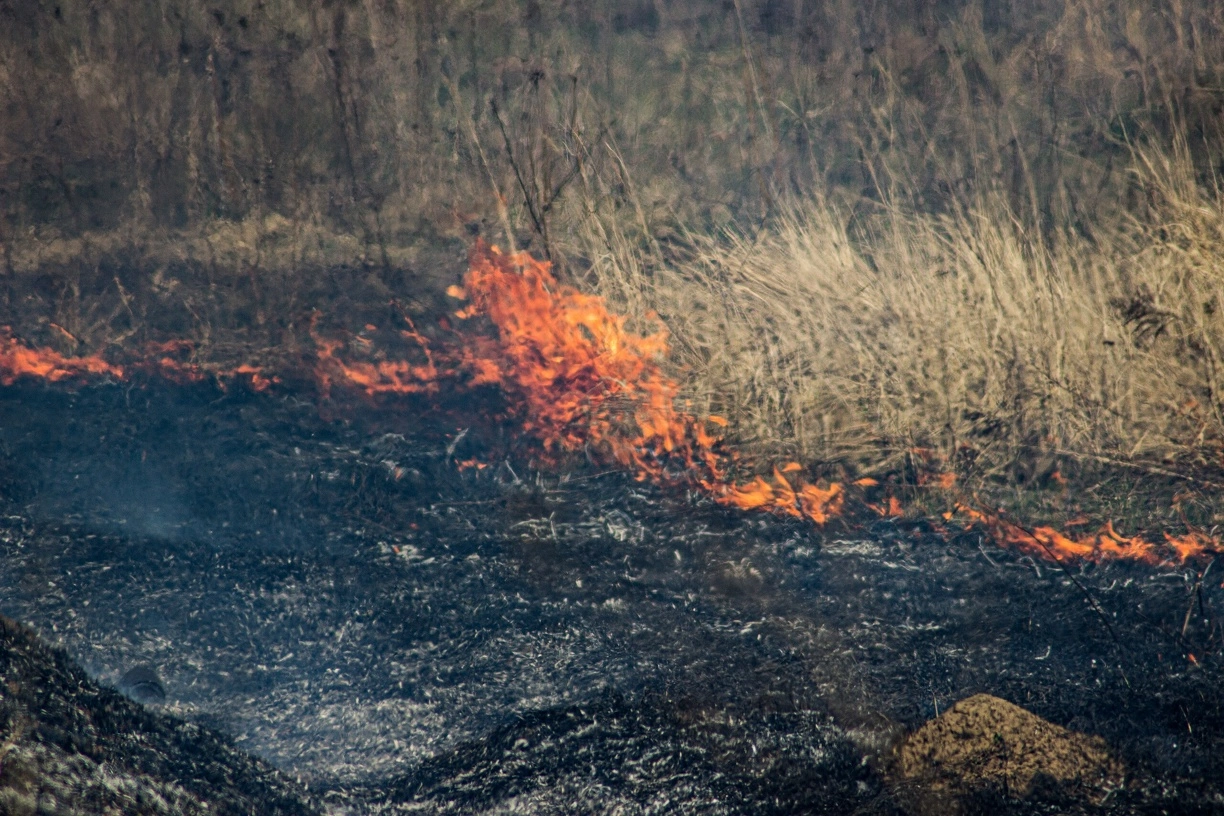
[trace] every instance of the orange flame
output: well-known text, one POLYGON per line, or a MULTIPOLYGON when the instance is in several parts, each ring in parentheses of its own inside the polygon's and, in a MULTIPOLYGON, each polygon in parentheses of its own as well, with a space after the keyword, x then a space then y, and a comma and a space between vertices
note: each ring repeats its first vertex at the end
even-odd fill
MULTIPOLYGON (((716 414, 702 419, 676 408, 680 387, 662 368, 668 349, 667 331, 654 317, 652 331, 641 335, 626 328, 626 319, 609 311, 603 300, 557 282, 548 265, 522 253, 507 255, 477 241, 463 287, 449 287, 449 295, 467 301, 456 317, 488 319, 495 336, 470 334, 453 350, 436 351, 405 315, 409 328, 400 335, 419 349, 415 361, 390 359, 363 336, 351 337, 349 354, 341 341, 322 337, 312 322, 315 354, 311 372, 324 398, 338 385, 372 397, 436 392, 441 378, 452 378, 458 386, 498 385, 517 407, 523 429, 540 440, 548 456, 582 451, 629 470, 639 479, 654 479, 701 488, 722 506, 765 511, 822 524, 844 512, 848 493, 838 482, 822 486, 802 481, 800 464, 791 461, 741 484, 733 479, 737 457, 725 450, 717 431, 729 422, 716 414)), ((26 376, 56 382, 105 377, 124 380, 137 370, 182 383, 214 379, 220 386, 237 379, 262 392, 281 380, 250 364, 227 368, 190 363, 195 348, 183 340, 150 346, 126 368, 97 356, 68 358, 49 348, 30 348, 0 329, 0 385, 9 385, 26 376)), ((1100 561, 1125 558, 1152 564, 1178 563, 1224 550, 1219 539, 1196 530, 1160 543, 1120 535, 1110 523, 1091 535, 1074 537, 1047 526, 1029 528, 962 504, 957 509, 970 523, 984 527, 996 542, 1044 559, 1100 561)), ((948 490, 955 488, 956 474, 938 469, 938 458, 931 450, 913 449, 921 470, 919 485, 948 490)), ((904 507, 891 495, 885 504, 863 504, 883 516, 901 516, 904 507)), ((853 484, 855 492, 879 486, 878 481, 864 477, 853 484)), ((481 469, 483 464, 467 459, 459 467, 481 469)))
POLYGON ((336 354, 343 345, 340 341, 322 338, 316 335, 315 340, 317 358, 314 371, 321 393, 326 397, 335 383, 342 383, 361 391, 371 397, 382 394, 396 394, 401 395, 431 392, 435 390, 438 371, 431 363, 415 365, 403 360, 380 360, 376 362, 356 361, 345 361, 336 354))
POLYGON ((94 377, 107 377, 120 381, 129 379, 133 372, 141 371, 154 374, 176 383, 195 383, 211 377, 224 387, 227 381, 238 379, 246 381, 255 391, 264 391, 280 379, 265 374, 261 368, 246 364, 231 369, 201 365, 177 359, 193 351, 192 345, 185 341, 174 341, 146 346, 142 355, 134 362, 126 366, 111 363, 99 356, 67 357, 50 348, 37 348, 24 345, 5 330, 0 328, 0 385, 11 385, 21 378, 40 379, 49 382, 84 381, 94 377))
POLYGON ((1154 565, 1185 562, 1194 558, 1223 551, 1220 540, 1198 531, 1190 531, 1185 536, 1175 537, 1166 533, 1164 545, 1150 542, 1139 536, 1125 537, 1114 529, 1112 522, 1108 522, 1095 534, 1073 538, 1049 526, 1040 526, 1029 529, 991 513, 986 513, 961 504, 957 509, 970 520, 985 527, 996 542, 1046 560, 1099 562, 1110 560, 1135 560, 1154 565))
POLYGON ((561 452, 590 451, 634 472, 639 479, 682 480, 706 490, 720 504, 746 509, 762 509, 823 523, 843 510, 844 492, 838 483, 825 488, 810 484, 794 485, 784 474, 801 470, 796 462, 774 469, 772 481, 759 476, 738 486, 729 478, 734 458, 721 451, 718 437, 708 432, 706 423, 725 428, 727 420, 715 415, 703 421, 676 408, 679 385, 665 373, 661 362, 668 350, 666 330, 657 322, 650 334, 638 334, 626 329, 625 318, 611 313, 601 299, 557 282, 548 265, 523 252, 508 256, 478 241, 472 251, 469 270, 462 288, 452 287, 448 293, 469 303, 455 315, 463 319, 484 315, 494 324, 498 336, 492 344, 474 343, 465 350, 463 363, 473 374, 473 382, 496 382, 516 397, 523 410, 523 429, 539 438, 547 450, 561 452))
POLYGON ((6 332, 0 340, 0 384, 11 385, 21 377, 33 377, 52 382, 84 379, 91 376, 111 376, 121 380, 124 376, 123 368, 112 365, 98 356, 68 358, 49 348, 31 348, 24 345, 6 332))

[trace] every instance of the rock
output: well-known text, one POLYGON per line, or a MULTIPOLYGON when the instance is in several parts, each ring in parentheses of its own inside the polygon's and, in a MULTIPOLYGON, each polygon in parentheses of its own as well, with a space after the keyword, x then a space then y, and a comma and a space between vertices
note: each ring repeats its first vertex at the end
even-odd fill
POLYGON ((117 686, 118 690, 136 702, 147 705, 159 705, 165 702, 165 691, 155 670, 150 665, 141 664, 131 668, 120 677, 117 686))

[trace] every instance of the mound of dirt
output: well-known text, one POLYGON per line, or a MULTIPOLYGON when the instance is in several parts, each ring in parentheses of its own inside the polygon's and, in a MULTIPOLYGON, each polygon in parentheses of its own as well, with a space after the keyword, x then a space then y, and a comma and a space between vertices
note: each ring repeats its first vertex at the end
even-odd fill
POLYGON ((263 762, 240 751, 224 737, 195 725, 147 711, 115 691, 95 684, 61 652, 48 648, 30 630, 0 615, 0 813, 21 816, 37 814, 138 814, 142 816, 178 816, 188 814, 303 816, 320 812, 297 786, 263 762))
POLYGON ((1122 783, 1125 769, 1110 753, 1103 740, 1065 729, 1005 700, 986 694, 978 694, 963 700, 919 728, 904 742, 899 753, 901 774, 931 794, 955 797, 990 792, 1020 799, 1032 794, 1035 788, 1052 789, 1081 798, 1098 798, 1122 783))

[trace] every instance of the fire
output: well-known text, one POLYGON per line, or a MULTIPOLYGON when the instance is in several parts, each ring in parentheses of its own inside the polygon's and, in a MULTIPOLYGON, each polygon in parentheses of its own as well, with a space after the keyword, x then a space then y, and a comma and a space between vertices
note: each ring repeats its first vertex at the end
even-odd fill
POLYGON ((614 461, 645 475, 659 475, 662 465, 656 454, 684 449, 694 422, 674 410, 678 387, 661 372, 657 360, 667 351, 666 333, 661 329, 644 337, 625 330, 625 319, 610 313, 600 299, 558 284, 546 265, 523 253, 508 257, 479 243, 472 253, 471 266, 462 289, 452 288, 451 294, 468 300, 468 306, 456 313, 462 319, 485 315, 497 329, 496 341, 476 343, 465 351, 464 362, 481 382, 495 382, 521 401, 525 430, 540 438, 546 449, 564 451, 598 447, 614 461))
POLYGON ((704 420, 678 409, 679 385, 665 373, 662 363, 668 353, 667 330, 656 320, 648 334, 628 331, 625 318, 611 312, 602 299, 558 282, 547 265, 522 252, 507 256, 494 247, 476 243, 463 288, 451 287, 450 295, 468 301, 455 315, 463 320, 483 315, 495 326, 497 335, 493 342, 473 343, 464 352, 463 363, 474 375, 473 382, 496 382, 522 406, 523 429, 540 439, 546 451, 565 452, 586 451, 633 471, 637 478, 682 482, 706 490, 720 505, 765 510, 822 523, 843 512, 845 493, 839 483, 824 487, 798 483, 793 476, 802 466, 793 462, 774 469, 771 480, 760 476, 743 485, 731 480, 735 458, 723 451, 719 439, 707 426, 725 427, 728 421, 715 415, 704 420))
POLYGON ((376 362, 356 361, 346 361, 336 354, 343 344, 339 341, 315 337, 317 361, 313 370, 321 393, 326 397, 334 384, 341 383, 358 390, 371 397, 383 394, 396 394, 401 395, 433 392, 437 386, 438 371, 430 364, 416 365, 400 360, 381 360, 376 362))
POLYGON ((0 334, 0 385, 8 386, 23 378, 39 379, 48 382, 82 382, 92 378, 105 377, 119 381, 128 380, 136 372, 153 374, 176 383, 200 382, 211 377, 223 386, 231 380, 245 380, 253 390, 264 391, 280 379, 274 376, 266 375, 261 368, 246 364, 231 368, 199 365, 180 359, 194 350, 190 342, 178 341, 147 345, 135 361, 125 365, 113 364, 98 355, 78 357, 66 357, 53 349, 26 346, 3 329, 0 334))
MULTIPOLYGON (((365 393, 369 397, 381 395, 403 395, 435 392, 442 373, 435 364, 429 341, 409 322, 410 329, 400 331, 402 338, 413 342, 420 348, 424 362, 412 363, 404 360, 380 359, 374 362, 360 361, 346 361, 338 353, 344 345, 341 341, 323 337, 318 330, 318 314, 311 322, 311 336, 314 342, 316 359, 313 368, 316 383, 323 397, 329 395, 334 384, 341 384, 365 393)), ((367 352, 373 344, 367 338, 354 338, 367 352)), ((367 326, 366 330, 375 330, 374 326, 367 326)))
POLYGON ((971 521, 985 527, 997 543, 1046 560, 1099 562, 1110 560, 1136 560, 1152 565, 1179 563, 1223 550, 1219 539, 1198 531, 1192 531, 1183 536, 1176 537, 1165 534, 1165 542, 1160 545, 1138 536, 1128 537, 1119 534, 1110 521, 1094 534, 1074 538, 1049 526, 1038 526, 1030 529, 995 514, 960 505, 957 510, 971 521))
MULTIPOLYGON (((378 331, 374 325, 345 341, 324 337, 313 322, 314 359, 308 363, 316 388, 325 399, 338 387, 372 397, 436 393, 443 379, 458 388, 494 384, 507 394, 523 430, 537 439, 553 462, 576 452, 624 468, 637 477, 702 490, 720 505, 825 523, 844 513, 851 494, 866 509, 887 517, 903 516, 904 508, 895 495, 873 505, 862 497, 879 483, 867 477, 847 486, 805 482, 800 464, 790 461, 745 482, 735 480, 738 461, 719 435, 729 422, 716 414, 703 419, 679 409, 680 385, 665 372, 669 336, 661 322, 651 315, 646 333, 635 332, 600 299, 557 281, 548 265, 523 252, 510 255, 477 241, 463 285, 450 287, 448 294, 466 303, 455 315, 473 327, 486 320, 492 331, 465 331, 452 346, 436 349, 405 314, 400 339, 416 348, 412 360, 391 358, 364 335, 378 331)), ((196 349, 183 340, 147 346, 122 366, 97 356, 67 357, 51 349, 27 347, 6 332, 0 334, 0 386, 31 376, 49 382, 82 381, 99 376, 124 381, 137 371, 180 383, 241 381, 260 392, 280 382, 280 378, 250 364, 229 368, 191 362, 196 349)), ((1124 559, 1154 564, 1177 563, 1224 551, 1220 540, 1197 530, 1159 542, 1119 534, 1110 522, 1092 535, 1072 535, 1047 526, 1029 528, 961 502, 955 515, 985 529, 996 543, 1045 559, 1089 561, 1124 559)), ((942 470, 935 452, 918 448, 909 452, 922 467, 919 486, 954 491, 956 474, 942 470)), ((483 464, 466 459, 457 466, 482 470, 483 464)))
POLYGON ((68 358, 49 348, 29 348, 6 332, 0 339, 0 383, 6 386, 23 377, 33 377, 52 382, 79 380, 95 376, 108 376, 123 380, 124 374, 123 368, 111 364, 97 356, 68 358))

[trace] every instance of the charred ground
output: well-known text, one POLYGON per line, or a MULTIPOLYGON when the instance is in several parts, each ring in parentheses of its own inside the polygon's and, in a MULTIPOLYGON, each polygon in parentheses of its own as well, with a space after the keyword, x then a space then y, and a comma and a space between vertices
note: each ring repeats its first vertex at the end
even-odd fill
POLYGON ((496 392, 364 408, 202 385, 184 387, 151 382, 71 389, 21 384, 0 391, 5 513, 0 571, 4 614, 29 623, 107 686, 136 664, 154 667, 167 693, 162 713, 234 735, 235 744, 302 780, 311 792, 353 812, 566 812, 622 808, 630 812, 935 812, 892 768, 891 747, 902 734, 972 693, 993 693, 1066 727, 1103 736, 1129 770, 1128 785, 1101 800, 1052 786, 1030 796, 990 789, 961 805, 1021 812, 1213 812, 1224 806, 1219 608, 1224 574, 1119 563, 1061 568, 999 549, 972 532, 939 532, 928 522, 846 520, 828 528, 736 512, 591 467, 543 468, 504 420, 496 392))
MULTIPOLYGON (((209 365, 265 364, 309 351, 318 313, 352 334, 411 316, 427 334, 456 305, 444 295, 474 235, 551 257, 566 279, 631 319, 663 316, 694 412, 726 416, 736 445, 765 464, 794 460, 843 481, 907 469, 916 450, 937 451, 965 487, 1036 525, 1088 516, 1152 538, 1220 525, 1224 312, 1217 306, 1224 242, 1218 185, 1224 12, 1218 0, 1186 2, 656 2, 314 3, 294 1, 0 3, 0 321, 22 340, 70 355, 136 355, 147 343, 187 340, 209 365)), ((897 775, 891 747, 905 732, 973 692, 997 693, 1059 724, 1105 737, 1130 771, 1128 786, 1111 792, 986 789, 961 802, 970 811, 1214 812, 1223 809, 1219 566, 1047 565, 916 518, 928 491, 909 490, 910 520, 835 522, 826 529, 729 510, 578 461, 545 467, 492 390, 374 406, 287 381, 270 393, 137 381, 73 389, 18 383, 0 392, 0 612, 28 623, 87 672, 46 671, 45 700, 0 689, 3 704, 56 723, 0 736, 0 766, 100 699, 123 710, 116 727, 151 740, 167 724, 92 686, 151 671, 166 698, 161 713, 224 732, 341 809, 376 811, 948 812, 897 775)), ((68 666, 25 636, 9 641, 35 665, 68 666)), ((222 743, 201 736, 181 765, 222 743)))

